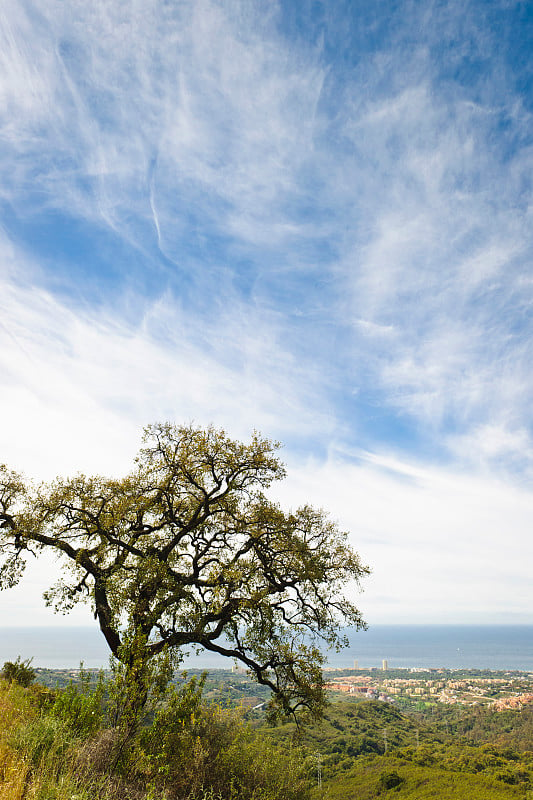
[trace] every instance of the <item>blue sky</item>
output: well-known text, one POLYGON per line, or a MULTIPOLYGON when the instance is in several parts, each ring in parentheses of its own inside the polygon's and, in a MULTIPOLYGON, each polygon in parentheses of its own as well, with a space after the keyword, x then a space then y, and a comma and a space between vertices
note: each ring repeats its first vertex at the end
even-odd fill
MULTIPOLYGON (((330 510, 373 570, 359 602, 369 622, 533 622, 530 572, 533 458, 531 340, 532 319, 533 9, 528 2, 322 2, 186 1, 100 2, 5 0, 0 17, 0 223, 2 460, 36 478, 81 471, 119 474, 129 468, 144 425, 157 420, 212 422, 245 439, 253 428, 282 441, 290 478, 276 493, 287 506, 309 501, 330 510)), ((6 620, 54 622, 38 598, 52 565, 34 565, 24 587, 0 596, 6 620)))

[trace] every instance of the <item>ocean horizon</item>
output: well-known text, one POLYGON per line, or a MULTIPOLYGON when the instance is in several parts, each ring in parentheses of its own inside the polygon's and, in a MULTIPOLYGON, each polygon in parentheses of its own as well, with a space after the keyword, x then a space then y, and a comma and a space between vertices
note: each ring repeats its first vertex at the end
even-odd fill
MULTIPOLYGON (((351 668, 356 661, 360 668, 382 667, 383 659, 387 661, 389 669, 418 667, 427 668, 509 670, 533 671, 533 625, 419 625, 374 625, 366 631, 345 630, 351 645, 338 653, 330 651, 327 655, 327 666, 334 668, 351 668)), ((32 666, 55 669, 78 668, 81 661, 88 668, 109 667, 109 651, 103 636, 97 627, 55 627, 0 628, 0 665, 19 656, 23 659, 32 658, 32 666)), ((203 669, 230 668, 232 661, 204 650, 198 654, 191 653, 182 661, 182 667, 203 669)))

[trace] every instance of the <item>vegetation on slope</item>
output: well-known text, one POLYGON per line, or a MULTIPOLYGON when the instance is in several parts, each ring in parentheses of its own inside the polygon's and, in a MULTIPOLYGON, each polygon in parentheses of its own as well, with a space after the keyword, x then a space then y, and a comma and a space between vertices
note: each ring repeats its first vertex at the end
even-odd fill
POLYGON ((6 722, 0 734, 0 751, 4 765, 0 777, 0 800, 73 800, 92 800, 96 797, 106 800, 306 800, 309 794, 300 750, 275 743, 248 727, 238 712, 202 702, 202 680, 192 679, 180 687, 154 692, 150 717, 137 727, 123 710, 128 708, 121 681, 100 679, 95 687, 86 676, 82 676, 81 682, 53 692, 38 685, 25 689, 14 683, 0 682, 0 707, 6 722))
MULTIPOLYGON (((315 797, 363 800, 380 796, 390 791, 398 798, 462 798, 527 798, 533 796, 533 748, 499 746, 502 725, 511 736, 513 726, 521 733, 528 728, 529 712, 514 712, 514 718, 502 713, 501 724, 489 710, 451 715, 446 707, 434 708, 432 715, 405 715, 389 704, 375 701, 346 701, 331 705, 323 720, 302 732, 301 738, 309 753, 315 753, 315 787, 321 773, 322 790, 314 789, 315 797), (475 719, 476 743, 460 735, 456 729, 462 727, 469 732, 471 719, 475 719)), ((274 736, 296 736, 295 728, 288 725, 274 732, 274 736)))
POLYGON ((3 682, 0 686, 0 717, 2 721, 2 726, 0 732, 0 800, 18 800, 23 797, 27 781, 28 766, 25 762, 23 755, 15 751, 9 744, 10 737, 15 730, 29 721, 35 715, 23 690, 16 685, 9 685, 3 682))
POLYGON ((254 728, 245 722, 244 713, 203 699, 203 679, 195 675, 172 689, 153 690, 147 719, 128 732, 116 711, 121 696, 112 680, 82 674, 79 682, 52 691, 41 686, 22 687, 4 682, 0 686, 0 711, 5 722, 0 737, 0 800, 94 800, 252 800, 362 800, 385 797, 450 800, 498 800, 533 797, 532 709, 497 713, 487 709, 453 709, 443 706, 432 708, 431 713, 405 714, 390 704, 372 701, 347 701, 331 704, 322 720, 298 731, 292 722, 273 729, 263 724, 254 728))
POLYGON ((456 772, 429 765, 418 765, 390 756, 383 756, 359 758, 350 770, 332 780, 324 781, 322 789, 314 791, 314 800, 367 800, 390 797, 399 800, 465 800, 472 798, 476 800, 507 800, 530 797, 528 790, 521 787, 509 786, 492 779, 469 772, 456 772))
POLYGON ((492 743, 503 749, 508 748, 520 752, 529 751, 533 752, 533 705, 529 704, 518 712, 514 710, 500 711, 495 711, 489 708, 478 707, 456 715, 456 718, 450 721, 454 731, 473 743, 492 743))

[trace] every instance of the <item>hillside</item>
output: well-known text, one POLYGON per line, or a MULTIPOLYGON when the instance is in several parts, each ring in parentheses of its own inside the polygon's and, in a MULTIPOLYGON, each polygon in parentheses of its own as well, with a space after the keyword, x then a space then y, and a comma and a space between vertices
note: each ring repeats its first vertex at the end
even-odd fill
MULTIPOLYGON (((263 800, 311 797, 315 800, 366 800, 383 797, 450 800, 497 800, 530 798, 533 791, 533 709, 529 706, 520 711, 496 712, 490 708, 452 708, 441 705, 409 715, 388 703, 365 700, 347 700, 331 703, 323 720, 298 731, 292 723, 272 729, 257 721, 251 729, 236 712, 202 700, 194 687, 184 683, 169 707, 141 733, 133 758, 124 771, 111 774, 104 755, 112 740, 94 685, 88 680, 52 691, 34 686, 25 689, 4 683, 0 685, 0 712, 4 723, 0 735, 0 800, 24 800, 29 797, 50 800, 94 800, 97 785, 98 796, 118 800, 155 798, 159 800, 263 800), (218 780, 217 792, 211 795, 192 779, 197 773, 204 780, 218 780), (178 720, 180 733, 174 735, 178 720), (262 781, 262 788, 252 783, 262 781)), ((231 687, 239 685, 231 675, 231 687)), ((217 688, 211 683, 209 694, 217 688)))
MULTIPOLYGON (((387 703, 371 701, 333 703, 322 721, 302 732, 301 740, 315 760, 313 780, 315 797, 364 800, 378 796, 390 788, 398 798, 448 798, 452 800, 468 798, 528 798, 533 784, 533 749, 531 735, 531 709, 497 714, 489 709, 458 711, 453 718, 448 709, 436 710, 430 715, 406 715, 387 703), (322 780, 322 791, 317 790, 319 764, 322 780)), ((298 735, 293 726, 285 726, 272 734, 278 737, 289 737, 298 735)))
POLYGON ((202 702, 202 681, 195 678, 158 696, 140 724, 131 725, 131 717, 127 716, 129 696, 117 694, 113 680, 94 682, 90 675, 82 675, 79 681, 54 690, 35 684, 26 688, 0 680, 0 800, 160 800, 309 800, 310 785, 306 774, 304 753, 297 747, 287 749, 245 723, 242 711, 202 702), (116 722, 117 707, 123 716, 116 722))

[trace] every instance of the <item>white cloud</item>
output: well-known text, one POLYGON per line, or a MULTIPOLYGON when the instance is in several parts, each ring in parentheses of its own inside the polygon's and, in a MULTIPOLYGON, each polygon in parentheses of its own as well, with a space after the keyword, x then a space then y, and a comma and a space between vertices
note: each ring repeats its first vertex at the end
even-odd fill
POLYGON ((529 566, 533 558, 530 527, 533 516, 533 498, 530 492, 494 478, 454 472, 375 453, 345 454, 333 449, 327 462, 291 460, 287 482, 275 490, 283 505, 292 507, 307 502, 326 508, 343 529, 350 532, 350 541, 374 573, 363 582, 364 593, 353 596, 369 623, 465 622, 531 622, 530 611, 533 600, 529 566))
POLYGON ((450 437, 449 445, 451 450, 465 463, 472 463, 479 468, 485 468, 487 464, 498 460, 503 461, 511 460, 520 471, 526 466, 526 476, 533 459, 533 444, 529 433, 525 428, 514 429, 508 426, 492 424, 486 424, 473 429, 462 435, 450 437))
MULTIPOLYGON (((369 624, 393 623, 531 623, 530 611, 533 602, 530 569, 533 553, 530 527, 533 516, 533 498, 530 492, 489 476, 461 473, 403 459, 384 453, 350 453, 332 447, 327 460, 288 458, 288 479, 273 487, 271 494, 287 510, 306 503, 325 508, 344 530, 349 531, 351 544, 374 572, 362 582, 363 593, 353 590, 352 596, 369 624)), ((35 624, 55 624, 50 611, 42 608, 41 593, 54 579, 57 568, 51 560, 31 567, 26 580, 18 589, 2 594, 2 606, 11 625, 28 624, 30 617, 35 624)), ((88 612, 82 608, 60 624, 89 624, 88 612)), ((117 454, 125 460, 132 443, 124 441, 117 454)), ((110 455, 103 446, 97 456, 111 464, 110 455)))
MULTIPOLYGON (((156 419, 212 421, 245 438, 252 426, 315 452, 342 429, 350 443, 361 433, 369 445, 382 434, 369 423, 364 404, 369 395, 391 433, 398 418, 408 419, 427 450, 455 459, 460 480, 428 466, 422 470, 368 459, 359 467, 333 456, 327 464, 297 465, 299 485, 307 480, 328 507, 342 509, 351 528, 364 518, 374 583, 373 606, 386 618, 385 607, 416 611, 394 570, 429 596, 436 614, 436 590, 449 591, 448 575, 460 570, 460 603, 496 608, 491 594, 502 576, 483 582, 496 551, 495 520, 516 522, 513 548, 526 536, 520 490, 490 481, 489 474, 514 474, 518 483, 533 473, 531 356, 531 192, 524 178, 531 172, 530 114, 511 84, 491 33, 475 17, 476 6, 452 2, 400 7, 389 42, 339 69, 325 47, 292 41, 280 32, 283 5, 186 0, 177 4, 51 0, 40 7, 5 0, 0 27, 0 196, 21 229, 49 210, 60 220, 53 237, 77 223, 95 246, 94 275, 81 272, 77 251, 58 259, 35 256, 6 239, 1 243, 2 341, 3 459, 35 476, 77 470, 127 470, 143 424, 156 419), (467 56, 490 58, 491 67, 474 88, 440 76, 467 56), (102 230, 124 242, 128 255, 112 263, 116 285, 99 285, 100 270, 116 256, 99 252, 102 230), (458 566, 454 550, 474 536, 458 566), (346 499, 355 493, 359 514, 353 519, 346 499), (478 531, 486 522, 490 537, 484 550, 478 531), (394 525, 408 548, 387 536, 394 525), (506 512, 494 509, 492 489, 506 512), (424 570, 415 572, 417 558, 424 558, 424 570), (466 517, 451 512, 459 503, 466 517), (139 265, 128 257, 136 249, 139 265)), ((511 558, 507 575, 520 575, 511 558)))
POLYGON ((292 199, 300 167, 313 155, 314 118, 325 71, 317 64, 285 45, 274 33, 275 5, 270 14, 250 8, 227 7, 207 0, 167 8, 154 1, 135 7, 121 3, 71 3, 67 8, 61 3, 48 3, 39 19, 22 5, 9 2, 4 12, 6 47, 3 54, 6 112, 0 123, 10 145, 0 163, 5 195, 16 203, 38 190, 49 206, 83 218, 103 222, 126 239, 146 248, 137 228, 141 220, 153 223, 160 247, 171 262, 180 258, 180 232, 184 213, 197 214, 224 235, 238 237, 242 243, 273 247, 298 233, 298 225, 287 221, 286 203, 292 199), (18 175, 14 182, 10 171, 15 160, 18 175))
MULTIPOLYGON (((519 178, 531 169, 531 153, 529 147, 505 147, 496 133, 502 116, 513 111, 516 100, 511 91, 505 96, 506 108, 501 105, 502 96, 486 97, 485 104, 464 102, 461 92, 445 94, 432 79, 437 66, 427 55, 414 54, 400 72, 409 84, 395 89, 393 78, 384 91, 370 89, 370 101, 357 81, 350 89, 352 100, 343 117, 343 131, 357 154, 341 160, 339 180, 358 188, 356 225, 343 239, 340 271, 345 283, 343 316, 353 322, 353 373, 368 373, 382 408, 395 409, 443 441, 455 441, 451 433, 467 438, 480 425, 527 430, 533 388, 527 342, 531 334, 530 310, 533 298, 528 280, 532 243, 530 217, 519 178)), ((391 70, 399 61, 407 55, 401 50, 389 52, 391 70)), ((520 440, 521 454, 531 454, 531 439, 520 440)), ((488 447, 483 451, 489 463, 495 453, 488 447)))
MULTIPOLYGON (((523 347, 532 285, 524 282, 531 250, 531 223, 523 207, 522 177, 531 166, 531 151, 519 147, 503 161, 494 133, 503 114, 512 118, 515 132, 526 131, 530 120, 519 98, 492 77, 485 92, 473 102, 467 92, 437 83, 438 65, 429 48, 439 18, 439 37, 452 37, 457 7, 452 3, 417 18, 417 46, 406 50, 403 34, 414 22, 407 14, 388 50, 369 56, 339 89, 320 49, 288 42, 275 29, 280 9, 276 4, 266 16, 254 4, 184 3, 168 8, 153 1, 134 8, 121 4, 72 2, 49 4, 38 18, 18 3, 8 3, 4 15, 3 92, 9 112, 1 119, 9 146, 0 162, 4 195, 24 214, 31 213, 35 191, 46 205, 109 228, 143 253, 144 263, 155 264, 157 246, 168 260, 158 265, 158 279, 179 281, 184 274, 201 295, 211 296, 239 282, 231 260, 249 261, 252 300, 273 307, 270 286, 283 298, 281 312, 290 307, 290 278, 306 278, 310 287, 318 274, 335 288, 323 299, 325 327, 345 323, 354 335, 340 344, 341 384, 354 385, 364 373, 379 393, 382 407, 410 417, 451 443, 450 418, 462 436, 480 424, 523 428, 532 390, 527 350, 523 347), (512 333, 512 322, 521 314, 525 328, 522 336, 512 333), (334 251, 321 263, 320 243, 334 251), (213 233, 224 242, 219 253, 213 245, 213 233)), ((325 337, 310 331, 287 345, 304 369, 318 368, 313 346, 325 337)), ((482 55, 490 48, 490 41, 469 10, 469 46, 482 55)), ((284 319, 286 340, 294 332, 284 319)))
POLYGON ((170 294, 147 304, 136 298, 135 315, 130 307, 127 312, 137 322, 127 322, 120 310, 70 307, 39 285, 35 273, 31 283, 26 283, 23 255, 4 247, 4 266, 18 261, 19 281, 5 277, 1 286, 3 302, 1 366, 3 411, 1 437, 4 460, 32 475, 47 475, 79 470, 102 472, 127 469, 144 425, 157 420, 193 421, 227 426, 236 436, 247 437, 254 427, 276 437, 307 435, 319 421, 325 435, 332 422, 320 408, 319 374, 303 373, 279 341, 275 318, 239 305, 239 299, 227 296, 218 317, 210 320, 196 319, 170 294))

